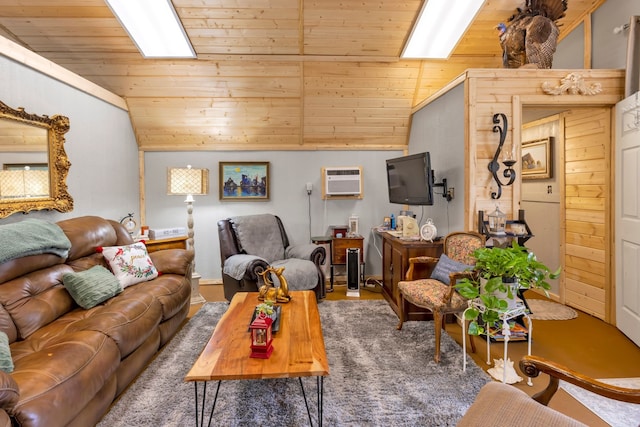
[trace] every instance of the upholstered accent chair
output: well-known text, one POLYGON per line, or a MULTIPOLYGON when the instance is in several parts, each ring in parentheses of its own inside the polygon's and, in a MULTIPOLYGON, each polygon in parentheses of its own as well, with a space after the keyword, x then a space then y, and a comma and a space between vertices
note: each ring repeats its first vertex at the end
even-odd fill
MULTIPOLYGON (((269 266, 285 268, 283 274, 290 290, 313 290, 318 300, 325 297, 325 277, 321 267, 326 257, 325 247, 310 243, 291 245, 281 220, 278 216, 270 214, 258 214, 233 217, 218 221, 218 228, 224 292, 225 298, 230 301, 235 293, 240 291, 255 292, 263 282, 259 274, 269 266)), ((278 285, 277 279, 273 276, 274 283, 278 285)))
MULTIPOLYGON (((472 255, 475 250, 485 246, 485 237, 477 232, 471 231, 467 232, 452 232, 445 237, 443 247, 443 254, 438 258, 425 256, 410 258, 405 280, 397 283, 401 297, 399 314, 400 320, 396 329, 401 330, 404 322, 404 314, 407 301, 419 307, 430 310, 433 315, 435 331, 435 350, 434 359, 437 364, 440 360, 440 349, 441 331, 444 327, 444 316, 448 314, 462 312, 468 307, 467 300, 458 293, 454 287, 457 281, 472 274, 472 269, 475 263, 475 259, 472 255), (430 278, 417 278, 413 276, 417 264, 426 264, 433 269, 430 278)), ((472 350, 475 351, 475 345, 471 339, 472 350)))
MULTIPOLYGON (((553 409, 547 406, 558 389, 560 379, 597 395, 622 402, 640 404, 640 389, 625 388, 608 384, 580 373, 558 363, 536 356, 524 356, 519 365, 522 372, 531 377, 538 377, 540 373, 548 374, 549 378, 547 387, 531 397, 521 389, 511 385, 493 381, 488 383, 481 389, 473 403, 457 425, 459 427, 475 427, 479 426, 506 427, 516 426, 521 427, 553 426, 558 427, 587 427, 583 423, 553 409)), ((630 424, 636 425, 637 421, 629 420, 630 424)))

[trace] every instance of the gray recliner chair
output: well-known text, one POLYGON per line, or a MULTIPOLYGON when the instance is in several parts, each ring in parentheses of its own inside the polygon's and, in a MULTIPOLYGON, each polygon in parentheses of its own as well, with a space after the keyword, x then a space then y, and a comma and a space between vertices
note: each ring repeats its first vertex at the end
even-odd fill
MULTIPOLYGON (((218 221, 223 284, 225 298, 230 301, 235 293, 241 291, 249 292, 258 290, 260 279, 259 274, 269 266, 285 268, 283 274, 287 281, 290 290, 313 290, 318 300, 325 297, 325 276, 320 267, 325 260, 326 252, 324 247, 312 243, 295 245, 290 244, 281 220, 278 216, 270 214, 259 214, 257 215, 238 216, 218 221)), ((275 284, 278 280, 273 277, 275 284)))

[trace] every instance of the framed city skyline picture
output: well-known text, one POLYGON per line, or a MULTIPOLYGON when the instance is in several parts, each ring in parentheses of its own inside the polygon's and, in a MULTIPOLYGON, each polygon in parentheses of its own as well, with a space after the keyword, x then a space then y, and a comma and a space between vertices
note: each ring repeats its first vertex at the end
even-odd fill
POLYGON ((224 200, 247 201, 265 201, 269 200, 269 162, 219 162, 219 199, 224 200))

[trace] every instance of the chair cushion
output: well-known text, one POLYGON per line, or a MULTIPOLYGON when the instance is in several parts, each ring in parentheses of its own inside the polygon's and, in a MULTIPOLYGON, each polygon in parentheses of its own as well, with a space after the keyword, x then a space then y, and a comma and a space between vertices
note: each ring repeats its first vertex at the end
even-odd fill
POLYGON ((535 401, 523 391, 513 386, 496 382, 490 382, 481 389, 474 402, 457 425, 459 427, 474 427, 479 426, 508 427, 517 426, 522 427, 549 426, 576 427, 585 425, 580 422, 535 401))
POLYGON ((450 280, 449 273, 461 272, 472 269, 474 267, 472 265, 468 265, 461 262, 456 261, 450 258, 446 254, 442 254, 439 259, 431 275, 431 278, 438 280, 446 284, 450 284, 450 280))
POLYGON ((437 280, 431 279, 421 279, 412 281, 402 281, 398 283, 398 287, 404 298, 418 306, 431 309, 439 309, 448 308, 444 311, 463 311, 467 306, 467 300, 456 292, 452 293, 451 304, 448 306, 444 300, 449 290, 448 286, 437 280))
MULTIPOLYGON (((318 282, 319 273, 314 263, 310 261, 293 258, 273 262, 272 266, 276 268, 283 267, 286 269, 282 273, 287 282, 289 290, 309 290, 315 288, 318 282)), ((275 286, 279 286, 274 275, 272 275, 275 286)))
POLYGON ((260 214, 256 215, 237 216, 229 219, 233 225, 240 248, 244 253, 257 256, 266 259, 270 264, 274 261, 284 259, 285 255, 285 250, 279 225, 275 216, 271 214, 260 214))

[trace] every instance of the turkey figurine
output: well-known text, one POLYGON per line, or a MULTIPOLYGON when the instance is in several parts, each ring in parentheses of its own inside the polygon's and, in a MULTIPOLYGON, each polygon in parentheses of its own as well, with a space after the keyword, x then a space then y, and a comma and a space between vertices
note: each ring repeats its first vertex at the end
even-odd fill
POLYGON ((565 16, 568 0, 526 0, 525 8, 518 8, 516 14, 509 18, 508 25, 501 23, 497 26, 500 42, 503 52, 503 68, 518 68, 522 67, 529 68, 550 69, 555 51, 559 32, 557 21, 565 16))

